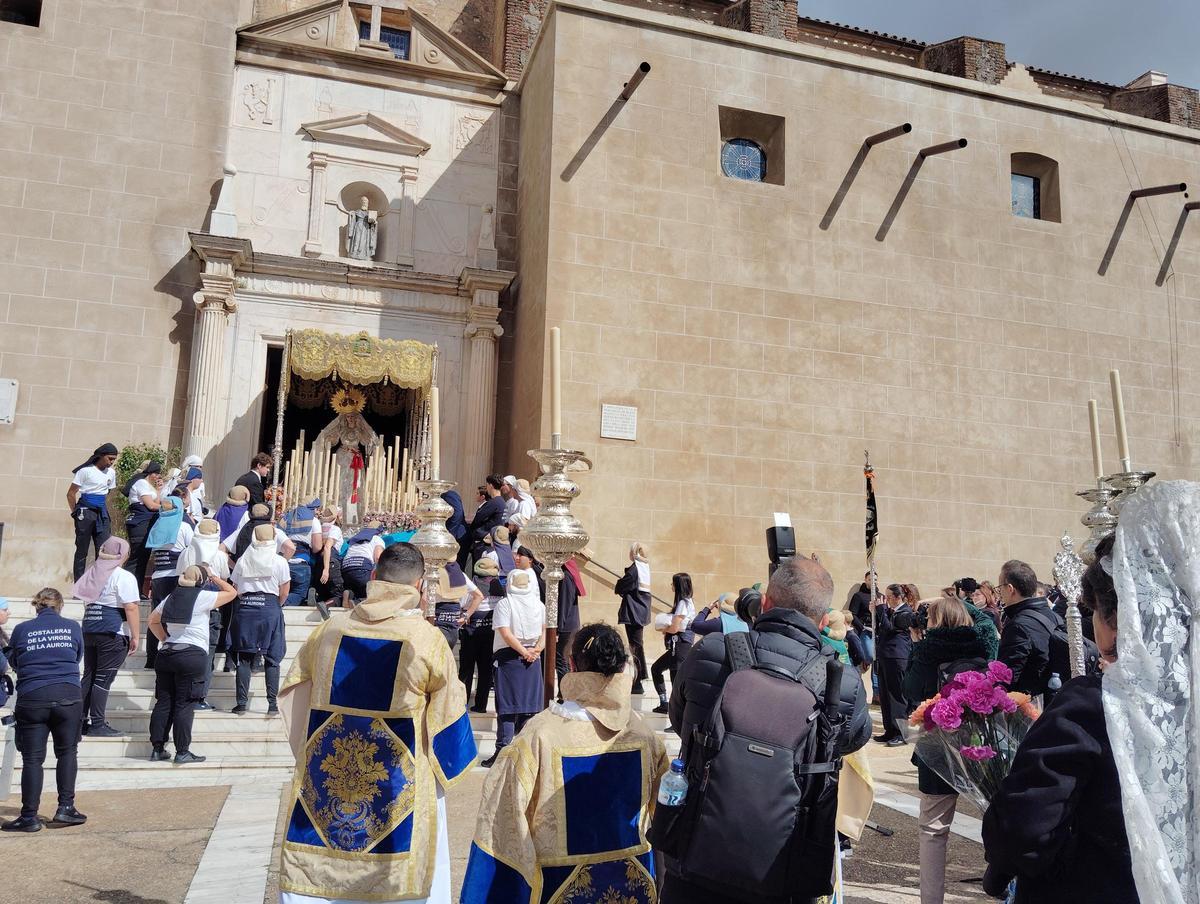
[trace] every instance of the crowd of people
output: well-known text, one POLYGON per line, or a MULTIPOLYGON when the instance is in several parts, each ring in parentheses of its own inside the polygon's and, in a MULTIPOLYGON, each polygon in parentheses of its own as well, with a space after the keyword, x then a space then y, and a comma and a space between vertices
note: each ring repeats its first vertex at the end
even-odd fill
MULTIPOLYGON (((1042 708, 983 818, 987 892, 1025 902, 1197 901, 1195 631, 1194 549, 1200 537, 1200 484, 1150 485, 1126 504, 1117 533, 1103 541, 1083 578, 1085 676, 1073 679, 1064 593, 1018 559, 1003 564, 994 583, 965 577, 927 598, 912 584, 879 582, 871 572, 835 607, 833 580, 815 556, 781 560, 768 580, 697 609, 691 575, 675 573, 668 610, 654 615, 650 549, 636 541, 614 589, 614 626, 581 623, 578 600, 587 593, 578 564, 568 562, 560 591, 556 681, 547 704, 545 588, 541 565, 519 534, 536 512, 527 484, 512 477, 488 476, 469 520, 458 494, 446 494, 461 554, 438 575, 436 617, 422 618, 424 561, 417 547, 371 523, 344 537, 336 510, 309 499, 272 517, 262 500, 270 463, 262 455, 215 512, 204 505, 202 462, 190 462, 167 492, 160 465, 147 461, 124 489, 130 500, 126 539, 105 535, 95 508, 116 451, 104 446, 82 467, 68 497, 83 558, 72 593, 86 604, 81 624, 61 616, 63 596, 47 588, 33 599, 37 616, 15 628, 7 653, 17 675, 17 731, 23 759, 21 815, 3 829, 36 832, 47 741, 57 755, 58 823, 84 822, 73 802, 79 734, 109 735, 105 706, 114 674, 140 642, 139 601, 148 591, 147 666, 156 670, 151 759, 194 764, 190 735, 221 653, 236 679, 236 713, 246 712, 253 673, 264 675, 268 715, 283 715, 298 760, 281 852, 280 889, 284 904, 363 899, 449 901, 450 894, 445 795, 479 759, 471 718, 494 702, 498 729, 461 896, 462 902, 809 902, 832 893, 840 852, 858 835, 869 811, 850 801, 870 770, 861 752, 872 739, 871 699, 880 705, 879 745, 905 747, 911 712, 963 672, 1003 662, 1010 689, 1030 695, 1042 708), (314 598, 348 613, 319 623, 282 681, 284 608, 314 598), (681 748, 674 760, 633 704, 648 677, 681 748), (666 652, 647 666, 644 629, 661 631, 666 652)), ((961 791, 914 752, 920 795, 918 828, 921 904, 943 902, 949 833, 961 791)))

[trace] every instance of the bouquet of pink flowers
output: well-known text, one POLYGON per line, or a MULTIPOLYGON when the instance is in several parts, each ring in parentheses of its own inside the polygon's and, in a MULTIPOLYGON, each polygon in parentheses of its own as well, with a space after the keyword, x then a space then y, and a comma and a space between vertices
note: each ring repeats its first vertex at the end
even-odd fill
POLYGON ((1006 686, 1012 681, 1012 671, 1001 662, 992 661, 985 671, 968 671, 957 674, 944 685, 938 695, 922 703, 910 717, 910 736, 914 741, 917 756, 959 793, 967 795, 981 810, 985 809, 1010 769, 1017 750, 1038 714, 1027 695, 1008 691, 1006 686))

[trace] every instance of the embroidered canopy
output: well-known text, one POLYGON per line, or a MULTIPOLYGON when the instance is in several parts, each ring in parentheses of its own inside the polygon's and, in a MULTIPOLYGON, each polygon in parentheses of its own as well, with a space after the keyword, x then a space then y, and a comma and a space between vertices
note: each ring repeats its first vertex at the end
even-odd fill
POLYGON ((293 330, 290 334, 289 360, 291 372, 309 381, 334 376, 350 384, 363 385, 387 382, 403 388, 426 390, 432 385, 436 350, 434 346, 412 340, 391 340, 372 337, 365 331, 349 336, 314 330, 293 330))

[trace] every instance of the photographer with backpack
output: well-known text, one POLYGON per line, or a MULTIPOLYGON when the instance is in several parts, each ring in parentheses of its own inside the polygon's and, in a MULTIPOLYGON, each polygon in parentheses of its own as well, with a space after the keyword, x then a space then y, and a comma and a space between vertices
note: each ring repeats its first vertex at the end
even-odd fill
POLYGON ((832 602, 833 584, 828 572, 815 560, 794 557, 779 564, 762 599, 762 612, 749 632, 712 634, 702 639, 679 669, 669 708, 670 722, 680 737, 687 789, 681 804, 657 808, 650 838, 666 861, 666 876, 660 899, 663 904, 798 904, 831 892, 839 758, 866 745, 871 729, 865 689, 856 670, 842 666, 832 649, 822 646, 819 624, 832 602))

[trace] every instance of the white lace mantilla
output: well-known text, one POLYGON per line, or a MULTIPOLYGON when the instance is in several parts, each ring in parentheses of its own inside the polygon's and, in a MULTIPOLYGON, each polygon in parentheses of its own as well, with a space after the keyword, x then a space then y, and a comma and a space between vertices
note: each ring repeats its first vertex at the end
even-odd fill
POLYGON ((1113 577, 1119 600, 1117 661, 1105 670, 1103 698, 1107 729, 1120 779, 1124 814, 1139 898, 1146 904, 1200 904, 1200 704, 1196 698, 1200 680, 1200 483, 1176 481, 1156 483, 1138 491, 1122 508, 1113 557, 1113 577))

